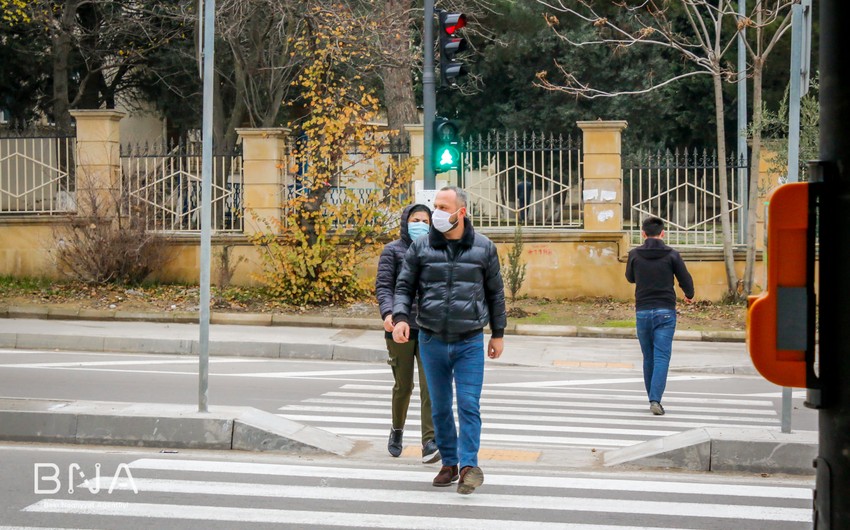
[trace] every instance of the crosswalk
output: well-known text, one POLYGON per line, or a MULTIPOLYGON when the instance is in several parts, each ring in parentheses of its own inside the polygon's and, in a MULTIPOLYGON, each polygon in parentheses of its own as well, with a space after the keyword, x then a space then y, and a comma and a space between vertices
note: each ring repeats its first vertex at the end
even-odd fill
MULTIPOLYGON (((798 485, 765 485, 728 478, 699 480, 664 477, 641 479, 582 474, 556 476, 485 471, 485 485, 469 497, 456 494, 452 488, 434 488, 429 483, 435 471, 397 464, 377 466, 367 462, 323 465, 205 460, 160 457, 138 459, 127 464, 130 471, 114 484, 110 476, 86 487, 100 486, 101 494, 41 499, 23 508, 21 516, 75 527, 143 528, 219 528, 250 528, 254 525, 273 524, 288 528, 490 529, 501 528, 540 530, 670 528, 802 529, 811 527, 811 489, 798 485), (103 494, 111 486, 112 494, 103 494)), ((76 490, 85 493, 82 483, 76 490)))
MULTIPOLYGON (((664 399, 669 414, 659 417, 648 414, 646 397, 643 390, 625 389, 620 385, 596 386, 592 384, 576 386, 577 381, 569 381, 569 386, 555 386, 556 382, 484 385, 481 398, 482 432, 482 447, 591 447, 602 449, 622 447, 700 427, 724 427, 757 428, 778 427, 779 421, 773 401, 763 396, 703 394, 692 392, 667 392, 664 399)), ((278 414, 287 418, 352 438, 373 441, 386 438, 391 417, 391 383, 347 383, 320 396, 279 407, 278 414)), ((414 391, 405 428, 410 432, 417 432, 421 423, 418 392, 414 391)))

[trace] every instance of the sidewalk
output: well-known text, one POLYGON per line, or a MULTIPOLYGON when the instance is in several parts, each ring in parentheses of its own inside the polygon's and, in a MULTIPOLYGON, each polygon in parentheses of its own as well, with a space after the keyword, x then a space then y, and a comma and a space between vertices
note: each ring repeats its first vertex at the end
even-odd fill
MULTIPOLYGON (((0 438, 4 440, 215 449, 274 450, 347 455, 356 449, 353 441, 253 409, 233 407, 211 408, 209 415, 199 415, 188 407, 102 402, 61 402, 45 400, 17 400, 0 398, 0 438)), ((10 307, 0 311, 0 339, 0 348, 197 355, 199 351, 199 327, 196 314, 157 313, 147 314, 104 311, 67 312, 37 307, 10 307)), ((379 362, 386 360, 385 338, 378 319, 335 318, 330 320, 261 314, 212 314, 208 353, 213 356, 229 356, 379 362)), ((643 443, 608 459, 611 464, 710 470, 715 469, 757 472, 810 473, 809 464, 817 451, 817 432, 799 432, 789 437, 772 429, 728 434, 698 429, 689 435, 643 443)), ((641 371, 642 357, 634 329, 515 325, 507 330, 502 358, 487 363, 571 369, 641 371)), ((685 332, 676 332, 670 371, 712 373, 755 374, 741 332, 685 332)))
MULTIPOLYGON (((197 313, 131 313, 111 311, 61 311, 44 307, 7 307, 0 310, 0 333, 0 347, 23 349, 47 349, 195 355, 199 354, 199 329, 197 313)), ((209 348, 210 355, 293 358, 379 362, 386 358, 384 334, 379 319, 298 317, 270 314, 214 313, 211 317, 209 348)), ((639 369, 642 359, 634 328, 609 328, 520 325, 512 324, 506 331, 506 352, 496 363, 535 366, 628 369, 639 369)), ((676 331, 671 371, 755 374, 744 344, 743 332, 718 332, 676 331)))

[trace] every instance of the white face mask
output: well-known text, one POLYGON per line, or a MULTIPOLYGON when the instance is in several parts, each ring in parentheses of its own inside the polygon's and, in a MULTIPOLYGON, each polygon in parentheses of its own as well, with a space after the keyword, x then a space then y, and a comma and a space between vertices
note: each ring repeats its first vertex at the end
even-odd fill
POLYGON ((458 224, 459 218, 453 223, 450 222, 450 217, 458 213, 459 209, 455 213, 450 213, 440 210, 435 210, 432 214, 432 223, 435 229, 443 233, 451 230, 458 224))

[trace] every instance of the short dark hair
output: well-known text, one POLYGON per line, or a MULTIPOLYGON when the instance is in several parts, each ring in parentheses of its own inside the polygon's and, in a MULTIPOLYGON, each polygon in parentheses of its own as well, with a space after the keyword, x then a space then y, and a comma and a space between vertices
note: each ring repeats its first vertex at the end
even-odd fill
POLYGON ((652 237, 656 237, 660 235, 664 229, 664 223, 662 219, 654 216, 650 216, 643 220, 641 229, 647 236, 652 237))

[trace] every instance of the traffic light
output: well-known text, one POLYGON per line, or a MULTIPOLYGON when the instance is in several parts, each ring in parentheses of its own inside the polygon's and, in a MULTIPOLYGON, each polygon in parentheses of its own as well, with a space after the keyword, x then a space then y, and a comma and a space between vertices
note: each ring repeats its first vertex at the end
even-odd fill
POLYGON ((768 240, 766 254, 767 286, 759 296, 749 296, 747 316, 747 344, 753 364, 764 378, 780 386, 803 388, 814 388, 813 377, 815 308, 814 275, 815 203, 816 184, 804 183, 791 183, 778 187, 770 197, 767 219, 768 240))
POLYGON ((467 49, 467 40, 457 35, 457 31, 466 25, 466 16, 461 13, 449 13, 441 9, 438 13, 439 27, 440 63, 441 78, 443 87, 455 85, 458 77, 465 73, 465 69, 462 63, 454 61, 454 55, 467 49))
POLYGON ((461 160, 461 149, 459 127, 457 123, 444 117, 436 117, 433 125, 432 160, 435 173, 440 173, 455 169, 459 169, 461 160))

